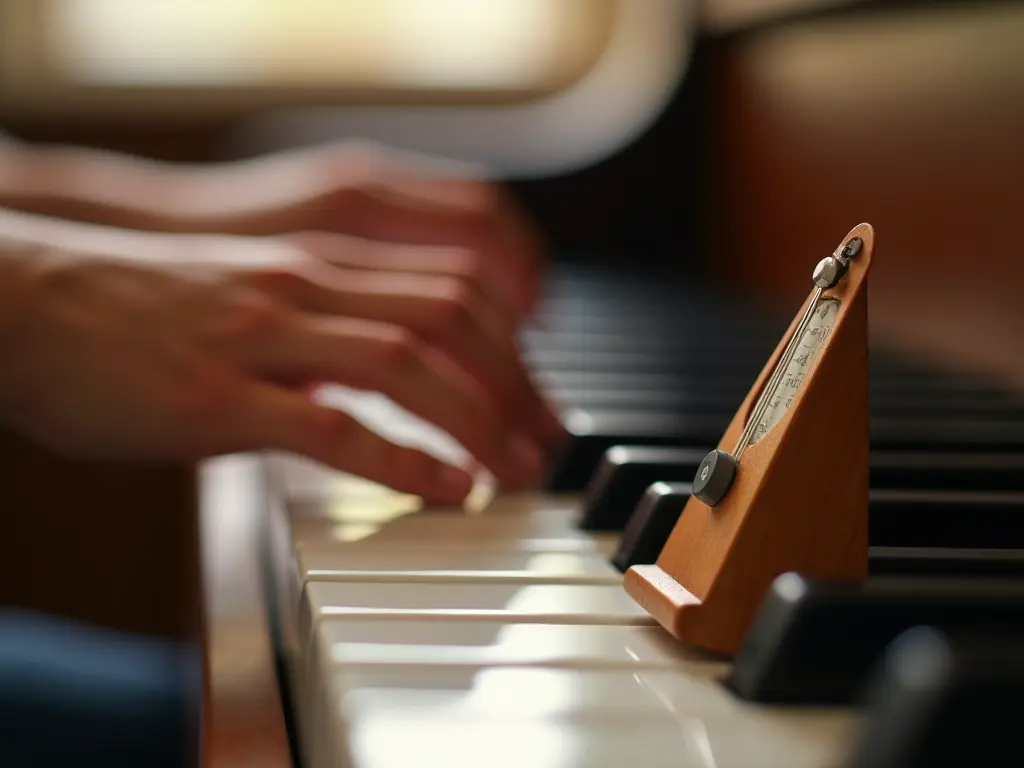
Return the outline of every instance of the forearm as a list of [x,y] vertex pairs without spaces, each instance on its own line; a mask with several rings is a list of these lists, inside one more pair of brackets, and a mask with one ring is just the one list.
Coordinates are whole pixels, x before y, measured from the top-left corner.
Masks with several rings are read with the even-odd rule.
[[294,206],[302,204],[324,180],[324,161],[317,152],[303,152],[208,165],[173,165],[120,154],[74,147],[21,145],[0,142],[0,207],[77,221],[138,230],[172,233],[216,233],[246,235],[272,234],[289,229],[294,223]]
[[165,240],[145,233],[80,223],[0,208],[0,360],[4,361],[0,373],[0,423],[19,422],[26,409],[26,398],[32,399],[33,386],[26,386],[23,366],[26,350],[33,347],[33,339],[38,340],[39,326],[32,318],[38,316],[31,309],[38,304],[40,292],[56,288],[52,283],[47,289],[48,277],[56,274],[53,268],[79,257],[131,255],[143,238],[159,243]]
[[185,187],[191,172],[128,156],[79,148],[0,143],[0,206],[48,216],[144,230],[179,230],[184,224],[176,212],[187,193]]

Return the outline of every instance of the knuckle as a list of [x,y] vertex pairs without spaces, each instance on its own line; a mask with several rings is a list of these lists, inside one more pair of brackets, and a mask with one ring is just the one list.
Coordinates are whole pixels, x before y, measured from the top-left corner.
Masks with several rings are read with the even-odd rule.
[[243,284],[256,290],[278,298],[293,302],[301,301],[310,291],[314,283],[312,276],[312,257],[306,258],[296,257],[294,263],[269,266],[254,271],[246,276]]
[[475,299],[473,287],[464,281],[456,280],[447,280],[435,302],[433,316],[438,330],[445,334],[456,333],[464,329],[474,321],[474,315]]
[[467,179],[464,184],[464,190],[468,204],[466,208],[480,216],[489,218],[497,214],[505,204],[504,193],[499,186],[489,181],[477,179]]
[[404,371],[417,367],[422,357],[422,345],[418,337],[409,329],[398,327],[389,329],[381,335],[378,345],[378,365],[392,373]]
[[227,418],[238,399],[237,383],[224,368],[194,362],[180,364],[173,380],[170,399],[170,408],[171,414],[177,422],[182,424],[207,426]]
[[484,281],[486,274],[486,261],[478,251],[468,248],[452,247],[448,249],[449,267],[450,274],[455,278],[477,286]]
[[482,295],[478,287],[470,280],[458,278],[446,279],[442,287],[442,295],[449,301],[469,310],[474,310],[482,299]]
[[254,291],[237,291],[225,303],[223,310],[213,321],[208,329],[207,336],[216,346],[235,346],[264,341],[272,337],[286,325],[291,314],[286,306],[272,296]]
[[469,181],[464,188],[464,203],[459,209],[460,224],[464,231],[476,241],[494,236],[498,224],[506,215],[507,202],[502,191],[495,185],[484,182]]

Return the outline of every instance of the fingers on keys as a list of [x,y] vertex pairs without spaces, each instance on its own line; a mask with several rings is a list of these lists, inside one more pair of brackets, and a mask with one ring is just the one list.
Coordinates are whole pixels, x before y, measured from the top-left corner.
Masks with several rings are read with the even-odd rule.
[[259,382],[250,382],[241,392],[242,407],[237,410],[246,423],[241,426],[252,443],[295,452],[336,468],[404,492],[421,496],[429,503],[454,505],[462,502],[472,490],[474,479],[466,470],[445,463],[421,451],[389,442],[347,413],[318,404],[302,393]]
[[515,323],[492,305],[474,283],[452,277],[344,271],[337,271],[326,284],[321,283],[308,297],[306,309],[393,324],[410,330],[425,342],[439,350],[480,383],[504,422],[519,425],[525,438],[546,447],[563,433],[561,424],[541,397],[524,364],[515,340]]
[[[334,381],[382,392],[395,402],[449,433],[505,486],[518,487],[533,483],[542,468],[542,455],[534,440],[519,431],[517,424],[506,419],[484,387],[439,350],[407,327],[373,320],[295,313],[264,343],[252,349],[249,367],[271,380],[310,381]],[[351,433],[347,425],[338,432],[343,437]],[[371,457],[381,459],[380,446]],[[355,450],[340,444],[337,450]]]

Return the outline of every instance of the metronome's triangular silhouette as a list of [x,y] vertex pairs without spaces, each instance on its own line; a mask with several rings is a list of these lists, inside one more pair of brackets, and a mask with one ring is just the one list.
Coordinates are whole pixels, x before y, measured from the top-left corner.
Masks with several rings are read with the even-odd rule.
[[[691,496],[655,564],[630,567],[625,576],[625,590],[677,639],[708,650],[734,655],[775,577],[785,572],[797,572],[813,579],[860,580],[868,574],[868,457],[869,447],[867,278],[874,250],[874,230],[864,223],[852,230],[832,255],[838,257],[847,243],[858,237],[863,242],[841,282],[821,295],[841,302],[830,333],[813,359],[789,409],[766,434],[745,449],[726,496],[713,507]],[[720,440],[718,450],[732,453],[762,392],[813,297],[811,292]]]

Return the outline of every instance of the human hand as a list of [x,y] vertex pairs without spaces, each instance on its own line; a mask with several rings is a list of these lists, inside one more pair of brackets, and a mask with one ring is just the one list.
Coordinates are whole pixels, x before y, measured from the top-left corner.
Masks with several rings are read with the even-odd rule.
[[475,267],[488,294],[518,313],[529,312],[537,298],[545,256],[538,233],[505,191],[467,167],[397,152],[365,143],[347,142],[284,152],[239,162],[201,165],[170,165],[114,153],[70,147],[0,147],[0,206],[53,217],[147,231],[208,234],[271,235],[313,230],[353,235],[383,241],[460,247]]
[[[190,170],[167,188],[178,192],[172,196],[182,230],[268,235],[312,230],[346,234],[381,241],[461,248],[463,258],[477,274],[484,292],[506,307],[520,314],[530,311],[537,299],[546,256],[537,230],[501,186],[474,175],[466,168],[400,154],[382,147],[355,142],[287,152],[243,162]],[[420,258],[428,260],[432,253],[424,251]]]
[[520,361],[513,340],[514,322],[484,299],[477,280],[454,269],[414,275],[402,268],[403,259],[416,259],[421,246],[398,247],[327,235],[260,239],[202,236],[158,236],[79,228],[59,246],[18,261],[17,275],[5,274],[6,283],[19,286],[15,311],[4,314],[0,329],[6,372],[0,379],[0,411],[27,432],[62,449],[93,456],[147,460],[192,460],[222,453],[270,448],[296,452],[337,468],[442,503],[459,503],[472,487],[471,473],[412,449],[389,443],[344,413],[318,404],[309,392],[310,383],[335,382],[376,390],[452,435],[507,488],[530,484],[542,469],[543,451],[562,429],[542,403]]

